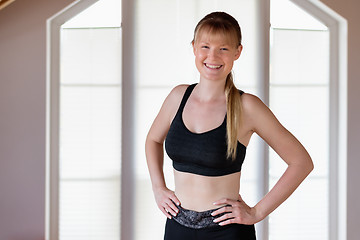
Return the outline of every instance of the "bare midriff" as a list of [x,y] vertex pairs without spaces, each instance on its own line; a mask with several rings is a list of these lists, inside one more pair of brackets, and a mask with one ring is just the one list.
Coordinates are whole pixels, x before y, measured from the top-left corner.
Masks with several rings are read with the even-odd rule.
[[213,177],[198,175],[190,173],[180,172],[174,169],[175,189],[175,193],[177,197],[180,201],[183,208],[192,210],[197,211],[204,211],[217,208],[222,205],[213,205],[214,202],[224,198],[232,199],[237,200],[240,188],[240,172],[235,173],[222,176]]

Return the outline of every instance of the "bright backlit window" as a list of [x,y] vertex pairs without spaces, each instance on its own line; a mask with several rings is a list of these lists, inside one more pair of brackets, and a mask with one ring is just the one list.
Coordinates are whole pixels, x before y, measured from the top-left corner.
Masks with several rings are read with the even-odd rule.
[[64,24],[61,29],[60,50],[61,48],[60,110],[59,186],[59,240],[118,240],[120,233],[120,182],[121,116],[121,55],[120,2],[111,0],[103,0],[96,3]]
[[[287,0],[271,0],[271,24],[270,93],[270,107],[278,118],[300,141],[306,148],[314,161],[315,169],[291,197],[269,217],[269,239],[273,240],[290,239],[328,239],[329,179],[329,67],[329,42],[330,36],[327,27],[291,2]],[[269,159],[269,179],[270,187],[274,185],[286,168],[286,164],[271,149]]]

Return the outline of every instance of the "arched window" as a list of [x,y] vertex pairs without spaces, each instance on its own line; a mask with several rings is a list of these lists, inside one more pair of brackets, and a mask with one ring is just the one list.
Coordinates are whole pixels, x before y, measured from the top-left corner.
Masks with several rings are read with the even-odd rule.
[[[270,239],[345,239],[345,198],[346,155],[345,151],[346,145],[346,66],[346,29],[346,21],[319,2],[315,1],[301,1],[271,0],[271,39],[270,50],[271,54],[270,63],[271,68],[270,81],[270,106],[276,114],[303,143],[309,151],[314,160],[315,168],[309,177],[302,185],[299,190],[274,213],[270,216],[269,233]],[[269,181],[271,186],[284,168],[277,165],[276,156],[271,150],[270,155]]]
[[48,128],[49,156],[50,194],[48,199],[50,207],[49,212],[50,225],[48,229],[48,237],[52,240],[82,239],[86,240],[97,239],[118,240],[120,236],[120,206],[121,128],[121,53],[120,2],[116,0],[102,0],[100,1],[78,1],[49,20],[49,52],[50,62],[49,69],[50,77],[48,83],[49,88],[48,111],[49,117]]

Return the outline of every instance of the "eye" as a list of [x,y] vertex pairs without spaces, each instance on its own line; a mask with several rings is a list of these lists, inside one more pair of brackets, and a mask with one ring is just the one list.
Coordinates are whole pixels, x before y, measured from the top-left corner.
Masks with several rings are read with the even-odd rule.
[[207,45],[203,45],[201,48],[205,49],[209,49],[209,48]]
[[228,51],[228,48],[222,48],[219,50]]

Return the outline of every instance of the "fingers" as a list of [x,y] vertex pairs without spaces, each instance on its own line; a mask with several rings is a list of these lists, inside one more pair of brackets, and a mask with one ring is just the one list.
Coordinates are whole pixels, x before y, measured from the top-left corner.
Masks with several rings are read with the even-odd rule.
[[177,209],[175,210],[169,205],[166,203],[165,203],[160,207],[159,207],[160,209],[164,214],[167,218],[171,219],[173,217],[171,216],[176,216],[178,211]]
[[159,209],[160,209],[167,218],[171,219],[173,217],[171,216],[176,216],[179,211],[176,205],[180,205],[180,201],[179,200],[176,196],[173,191],[166,189],[165,191],[163,190],[159,191],[157,196],[158,196],[157,200]]
[[175,205],[173,201],[171,199],[167,199],[164,204],[164,208],[166,212],[171,214],[172,216],[176,216],[179,210],[178,209]]
[[225,206],[211,213],[211,215],[216,217],[213,221],[221,226],[234,223],[243,224],[249,225],[254,224],[259,221],[256,217],[256,213],[254,212],[254,208],[250,208],[246,203],[240,200],[238,200],[230,206]]
[[211,213],[212,216],[216,216],[220,214],[228,212],[232,212],[232,207],[228,206],[224,206],[226,207],[223,207]]
[[222,226],[230,224],[236,223],[236,222],[234,218],[230,219],[229,219],[225,221],[220,222],[219,225]]
[[229,213],[222,215],[223,216],[217,218],[212,221],[216,223],[219,222],[220,222],[219,225],[223,225],[222,224],[224,220],[229,220],[233,218],[234,218],[234,217],[233,213]]
[[228,225],[226,224],[238,223],[245,224],[252,221],[251,220],[249,215],[247,212],[247,208],[249,208],[242,200],[240,196],[238,200],[224,199],[222,199],[216,202],[218,204],[222,203],[223,204],[227,204],[226,206],[222,207],[215,211],[211,213],[211,215],[216,217],[213,221],[221,226]]
[[161,209],[160,207],[160,209],[167,218],[171,219],[172,217],[167,211],[166,209],[162,207]]
[[[222,216],[219,217],[214,219],[213,222],[218,223],[222,226],[227,224],[234,223],[234,220],[235,216],[233,212],[233,207],[231,206],[225,206],[211,213],[212,216],[216,216],[220,214],[223,214]],[[224,214],[222,213],[226,213]]]
[[180,201],[179,200],[174,193],[170,198],[172,201],[173,202],[177,205],[179,206],[180,205]]
[[180,203],[180,202],[174,193],[175,192],[171,192],[170,196],[169,197],[168,201],[166,201],[167,204],[170,208],[166,210],[169,212],[174,216],[176,216],[179,211],[177,207],[175,206],[178,205],[179,207]]

